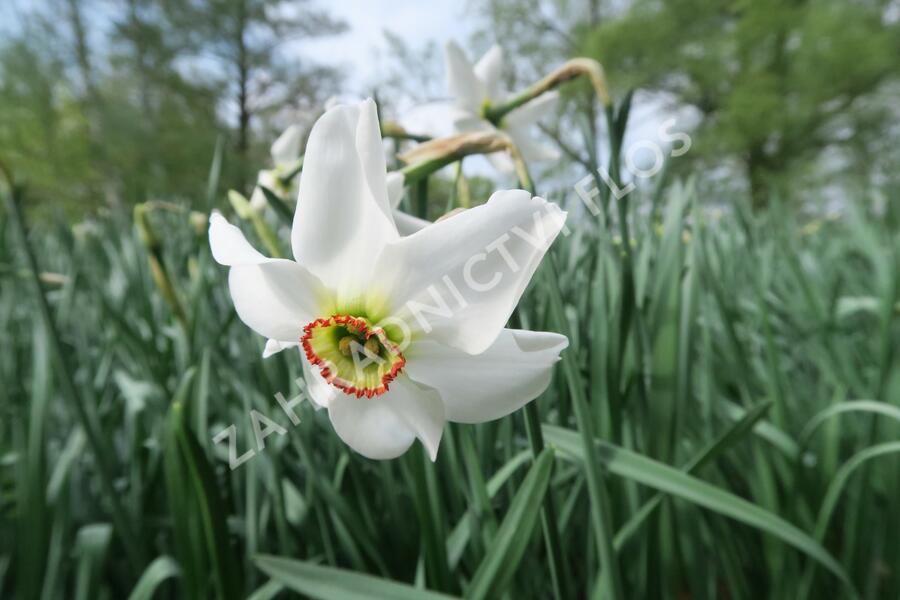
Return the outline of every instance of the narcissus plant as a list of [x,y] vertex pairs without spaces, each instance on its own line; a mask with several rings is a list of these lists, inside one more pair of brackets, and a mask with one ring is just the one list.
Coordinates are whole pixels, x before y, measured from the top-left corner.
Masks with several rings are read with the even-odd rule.
[[404,238],[398,233],[389,199],[385,162],[375,104],[370,99],[356,105],[337,106],[327,111],[314,126],[307,145],[291,239],[294,260],[267,258],[252,247],[239,230],[218,213],[211,216],[209,234],[212,254],[219,263],[230,267],[228,288],[241,321],[268,339],[265,356],[299,345],[310,399],[326,410],[337,434],[353,449],[369,458],[386,459],[403,454],[418,437],[434,461],[445,421],[476,423],[504,417],[540,395],[550,383],[552,368],[569,341],[560,334],[509,329],[504,327],[547,249],[562,229],[566,214],[555,205],[521,190],[496,192],[485,204],[429,225]]
[[[503,51],[497,44],[489,49],[481,59],[473,65],[458,44],[450,40],[445,50],[448,85],[454,100],[452,119],[455,130],[462,133],[467,133],[500,129],[512,139],[526,163],[559,159],[559,153],[555,147],[541,143],[532,136],[531,130],[542,118],[553,113],[559,99],[558,91],[548,91],[541,94],[509,112],[496,122],[492,121],[490,109],[505,100],[502,89]],[[488,155],[489,160],[501,172],[513,172],[514,166],[507,153],[496,152]]]

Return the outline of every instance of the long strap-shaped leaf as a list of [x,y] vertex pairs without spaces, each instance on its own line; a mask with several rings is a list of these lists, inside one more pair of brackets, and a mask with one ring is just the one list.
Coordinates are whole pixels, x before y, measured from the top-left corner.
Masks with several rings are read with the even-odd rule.
[[291,589],[307,596],[320,600],[452,600],[452,596],[413,587],[409,585],[333,567],[329,567],[273,556],[262,555],[254,558],[255,564],[268,575]]
[[[856,454],[844,463],[833,479],[828,488],[818,514],[815,533],[816,539],[820,541],[824,540],[828,526],[842,492],[853,473],[867,461],[883,456],[900,452],[900,442],[887,442],[866,448]],[[807,598],[812,585],[814,573],[814,565],[810,565],[803,577],[799,598]]]
[[180,570],[179,565],[170,556],[164,555],[157,558],[146,568],[129,596],[129,600],[151,600],[157,589],[160,585],[168,579],[180,575]]
[[853,401],[840,402],[821,411],[812,417],[804,427],[800,436],[801,442],[806,443],[816,430],[820,426],[830,418],[845,413],[857,412],[879,414],[900,421],[900,408],[891,404],[874,400],[857,400]]
[[[857,593],[847,574],[838,562],[812,537],[784,519],[740,497],[670,466],[626,449],[598,440],[599,455],[604,467],[614,474],[628,478],[737,520],[779,538],[810,556],[835,574],[849,589],[855,598]],[[543,429],[547,440],[559,448],[563,456],[582,462],[583,448],[576,432],[551,425],[544,425]]]
[[499,529],[483,560],[476,571],[465,596],[471,600],[502,597],[506,590],[532,537],[544,496],[547,490],[554,458],[553,450],[548,448],[542,451],[529,471],[515,495]]

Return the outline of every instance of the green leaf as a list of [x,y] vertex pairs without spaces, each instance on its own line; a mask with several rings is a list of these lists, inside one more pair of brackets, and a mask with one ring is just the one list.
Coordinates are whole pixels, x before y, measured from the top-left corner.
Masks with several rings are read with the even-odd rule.
[[151,600],[156,590],[162,582],[172,577],[179,575],[180,569],[177,563],[169,556],[161,556],[157,558],[146,568],[129,596],[129,600]]
[[277,196],[274,192],[264,186],[260,185],[260,188],[269,204],[274,210],[278,217],[287,225],[292,225],[293,219],[293,215],[290,209],[281,198]]
[[225,599],[238,599],[242,592],[238,563],[230,545],[226,515],[213,469],[193,434],[187,426],[183,406],[192,388],[194,369],[192,368],[183,376],[170,411],[165,452],[166,481],[172,515],[175,521],[174,532],[177,556],[184,571],[185,584],[191,595],[208,595],[207,584],[210,574],[217,597]]
[[466,597],[471,599],[498,598],[504,594],[528,546],[539,515],[542,502],[548,486],[554,458],[553,450],[548,448],[539,455],[520,486],[486,555],[476,572],[467,591]]
[[841,466],[828,488],[818,515],[816,526],[816,537],[820,540],[824,539],[828,524],[844,487],[855,470],[867,461],[885,455],[900,452],[900,442],[889,442],[869,447],[859,452]]
[[[855,589],[848,575],[841,566],[817,541],[794,525],[778,516],[742,498],[663,463],[606,442],[597,441],[600,452],[600,459],[606,469],[613,473],[636,481],[749,525],[774,536],[802,551],[830,570],[856,595]],[[563,455],[583,462],[583,449],[576,432],[550,425],[544,425],[543,429],[548,440],[559,448]]]
[[900,408],[890,404],[873,400],[857,400],[837,403],[821,411],[812,417],[804,427],[800,436],[800,441],[805,442],[810,438],[817,428],[830,418],[837,415],[850,412],[868,412],[878,414],[900,421]]
[[[771,402],[765,402],[759,404],[747,411],[745,415],[727,430],[717,439],[685,465],[682,470],[688,473],[695,472],[744,436],[769,409]],[[631,537],[637,532],[639,527],[661,502],[664,496],[661,491],[639,508],[629,520],[618,531],[614,540],[615,550],[620,551]]]
[[280,557],[262,555],[254,558],[255,564],[264,572],[290,589],[315,599],[324,600],[447,600],[454,597],[439,593],[415,588],[409,585],[333,567],[327,567]]

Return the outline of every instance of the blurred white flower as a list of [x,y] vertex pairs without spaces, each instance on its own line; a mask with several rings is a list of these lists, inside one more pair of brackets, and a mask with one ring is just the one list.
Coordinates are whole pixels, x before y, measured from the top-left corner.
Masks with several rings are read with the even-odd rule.
[[256,210],[260,210],[267,205],[266,197],[260,186],[265,187],[283,199],[290,199],[296,192],[296,183],[285,184],[282,179],[295,167],[299,157],[302,140],[302,128],[298,125],[291,125],[275,140],[270,149],[270,153],[274,168],[258,172],[257,184],[250,198],[250,205]]
[[546,250],[562,228],[566,215],[556,206],[520,190],[496,192],[487,203],[428,226],[407,237],[399,236],[388,193],[404,183],[394,175],[388,180],[374,101],[368,100],[357,105],[335,107],[324,114],[313,127],[308,144],[291,238],[294,260],[266,258],[253,248],[239,231],[216,212],[211,216],[209,235],[214,259],[230,267],[229,286],[238,316],[252,329],[267,338],[265,356],[299,344],[310,398],[326,409],[337,434],[356,451],[370,458],[387,459],[403,454],[418,437],[434,460],[445,421],[474,423],[503,417],[540,395],[550,382],[552,367],[569,341],[563,335],[503,328]]
[[[501,78],[503,66],[503,55],[501,47],[495,45],[473,66],[459,46],[451,40],[446,46],[446,65],[449,89],[454,98],[454,107],[452,118],[455,130],[462,133],[492,130],[496,128],[484,115],[488,107],[500,103],[504,100],[501,88]],[[532,137],[531,130],[542,117],[553,113],[559,98],[558,92],[551,91],[543,94],[508,113],[500,122],[500,128],[514,141],[526,163],[555,160],[561,155],[554,147],[541,143]],[[514,168],[512,161],[505,151],[488,154],[488,158],[497,169],[505,173],[512,172]]]

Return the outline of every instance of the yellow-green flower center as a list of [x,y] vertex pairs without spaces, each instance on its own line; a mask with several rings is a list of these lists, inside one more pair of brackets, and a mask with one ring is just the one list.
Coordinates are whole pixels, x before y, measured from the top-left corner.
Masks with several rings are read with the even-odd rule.
[[335,315],[318,319],[306,325],[300,341],[309,362],[318,369],[327,382],[348,394],[369,398],[388,392],[389,385],[405,365],[405,360],[398,346],[388,336],[383,329],[372,326],[367,319],[348,315]]

